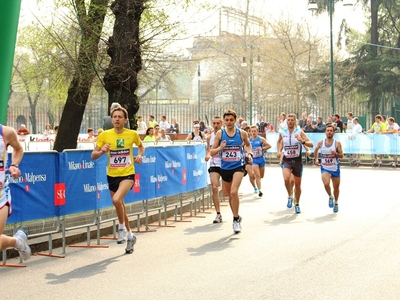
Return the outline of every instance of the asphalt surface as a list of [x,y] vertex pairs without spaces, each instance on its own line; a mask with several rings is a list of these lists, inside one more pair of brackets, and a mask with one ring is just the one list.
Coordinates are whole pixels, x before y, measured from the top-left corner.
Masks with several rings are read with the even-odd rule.
[[[232,229],[232,215],[226,201],[222,205],[223,224],[211,224],[215,216],[213,209],[201,214],[205,218],[190,218],[190,222],[168,223],[176,227],[156,228],[156,232],[139,233],[134,254],[128,255],[124,254],[125,245],[118,245],[112,240],[102,240],[101,244],[109,248],[90,249],[68,247],[65,258],[33,256],[26,263],[26,268],[0,268],[2,299],[338,299],[400,299],[400,252],[399,225],[400,205],[397,191],[399,174],[397,169],[343,168],[339,211],[336,215],[328,205],[328,199],[320,179],[320,173],[318,167],[305,167],[301,203],[302,214],[295,215],[293,209],[286,208],[286,195],[280,169],[276,166],[267,166],[262,199],[254,193],[246,176],[240,189],[241,197],[240,213],[243,218],[241,234],[234,235]],[[18,259],[10,259],[8,263],[18,263]],[[61,249],[55,249],[54,254],[60,253]]]

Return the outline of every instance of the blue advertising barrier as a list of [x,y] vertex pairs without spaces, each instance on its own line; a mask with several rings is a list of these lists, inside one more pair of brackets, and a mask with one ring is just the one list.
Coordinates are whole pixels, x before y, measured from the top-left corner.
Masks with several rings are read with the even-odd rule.
[[156,197],[167,196],[184,192],[190,190],[187,185],[186,174],[187,168],[191,163],[187,161],[185,154],[185,148],[194,148],[195,147],[183,147],[176,146],[174,147],[168,147],[156,148],[161,150],[158,157],[159,161],[156,167],[156,174],[149,179],[155,184]]
[[[11,223],[24,222],[22,221],[50,218],[60,215],[55,192],[55,184],[57,181],[59,171],[58,166],[58,153],[52,151],[48,153],[25,153],[23,160],[19,165],[21,176],[17,179],[9,177],[13,211],[7,222]],[[11,154],[8,160],[11,163]]]
[[[55,152],[43,153],[26,153],[20,165],[21,177],[17,179],[10,178],[10,187],[13,199],[13,213],[7,221],[9,223],[23,222],[68,215],[112,206],[106,175],[107,159],[106,154],[94,161],[91,160],[91,150],[73,150],[60,153]],[[179,147],[174,146],[166,147],[147,147],[145,153],[142,164],[135,165],[135,185],[125,198],[125,202],[129,203],[186,192],[206,187],[207,183],[206,165],[204,161],[205,153],[205,145]],[[134,149],[135,154],[138,149]]]
[[[366,154],[370,155],[377,154],[400,155],[400,137],[396,134],[371,134],[373,133],[351,135],[343,133],[335,133],[334,138],[341,142],[344,154]],[[277,152],[277,142],[279,137],[279,133],[267,133],[266,138],[271,145],[271,147],[267,152]],[[307,133],[308,137],[316,146],[317,142],[325,138],[325,133]]]
[[205,147],[204,146],[200,147],[184,147],[187,166],[186,169],[186,173],[184,176],[186,181],[186,185],[188,190],[193,190],[198,189],[197,186],[205,187],[207,184],[207,176],[208,176],[206,168],[206,164],[204,159]]

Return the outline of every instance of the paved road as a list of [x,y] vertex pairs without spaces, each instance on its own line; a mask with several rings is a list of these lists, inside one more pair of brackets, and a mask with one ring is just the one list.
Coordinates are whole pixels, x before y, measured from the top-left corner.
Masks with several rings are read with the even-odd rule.
[[400,255],[399,222],[400,208],[398,192],[399,170],[342,168],[342,194],[339,214],[335,214],[330,210],[317,167],[307,167],[304,172],[303,195],[301,203],[302,213],[296,216],[291,209],[286,209],[286,197],[280,170],[277,166],[268,167],[263,183],[265,195],[262,199],[254,195],[246,176],[241,188],[242,198],[240,210],[243,217],[242,234],[232,235],[231,213],[227,205],[221,209],[225,221],[221,224],[211,224],[215,214],[203,214],[204,218],[192,218],[192,222],[176,223],[174,228],[158,228],[156,232],[139,234],[134,254],[124,255],[124,247],[110,240],[101,241],[103,245],[109,245],[108,249],[92,249],[68,248],[66,258],[62,259],[34,256],[26,264],[27,268],[0,268],[2,299],[219,299],[400,299]]

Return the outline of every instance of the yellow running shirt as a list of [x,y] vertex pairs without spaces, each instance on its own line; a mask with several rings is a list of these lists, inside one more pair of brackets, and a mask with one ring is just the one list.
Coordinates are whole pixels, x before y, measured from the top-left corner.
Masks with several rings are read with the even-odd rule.
[[119,134],[114,132],[114,128],[107,130],[103,131],[99,136],[97,141],[96,146],[101,147],[106,144],[110,144],[110,151],[107,153],[108,157],[108,168],[107,175],[113,177],[127,176],[135,173],[134,167],[133,150],[133,145],[140,146],[141,142],[139,134],[136,131],[124,128],[123,132]]

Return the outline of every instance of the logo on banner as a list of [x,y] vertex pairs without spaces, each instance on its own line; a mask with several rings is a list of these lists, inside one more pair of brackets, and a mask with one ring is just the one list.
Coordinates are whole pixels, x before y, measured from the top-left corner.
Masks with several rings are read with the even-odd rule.
[[200,180],[200,178],[203,174],[203,170],[199,169],[200,170],[193,170],[193,177],[197,177],[199,182]]
[[196,160],[197,158],[197,153],[187,153],[187,160]]
[[89,183],[83,184],[83,189],[84,193],[100,192],[104,190],[108,190],[109,188],[108,183],[104,183],[100,182],[96,184],[98,185],[90,185]]
[[28,173],[25,173],[25,177],[19,176],[21,177],[15,178],[14,178],[8,174],[6,176],[10,184],[11,183],[21,183],[23,182],[32,183],[34,184],[38,182],[46,182],[47,180],[47,175],[45,174],[35,174],[32,172]]
[[66,204],[66,188],[65,183],[56,183],[54,186],[54,205],[57,206],[62,206]]
[[187,181],[187,173],[186,168],[184,168],[182,174],[182,184],[185,185],[186,185]]
[[95,168],[95,163],[92,161],[81,160],[83,161],[81,162],[69,161],[68,164],[68,169],[73,171],[83,169],[91,169]]
[[157,183],[157,188],[160,189],[161,185],[162,182],[166,182],[168,181],[168,177],[167,176],[157,175],[157,177],[152,175],[150,177],[150,182],[153,183]]
[[46,174],[35,174],[32,172],[30,173],[25,173],[25,179],[22,181],[27,182],[29,182],[35,184],[37,182],[46,182],[47,178]]
[[165,161],[165,168],[167,169],[171,169],[171,173],[174,174],[174,170],[181,167],[181,162],[177,161],[173,161],[171,162],[169,161]]
[[148,156],[143,156],[142,159],[142,163],[156,163],[156,158],[155,156],[151,156],[147,157]]
[[133,189],[134,193],[140,193],[140,174],[135,174],[135,178],[134,185]]

